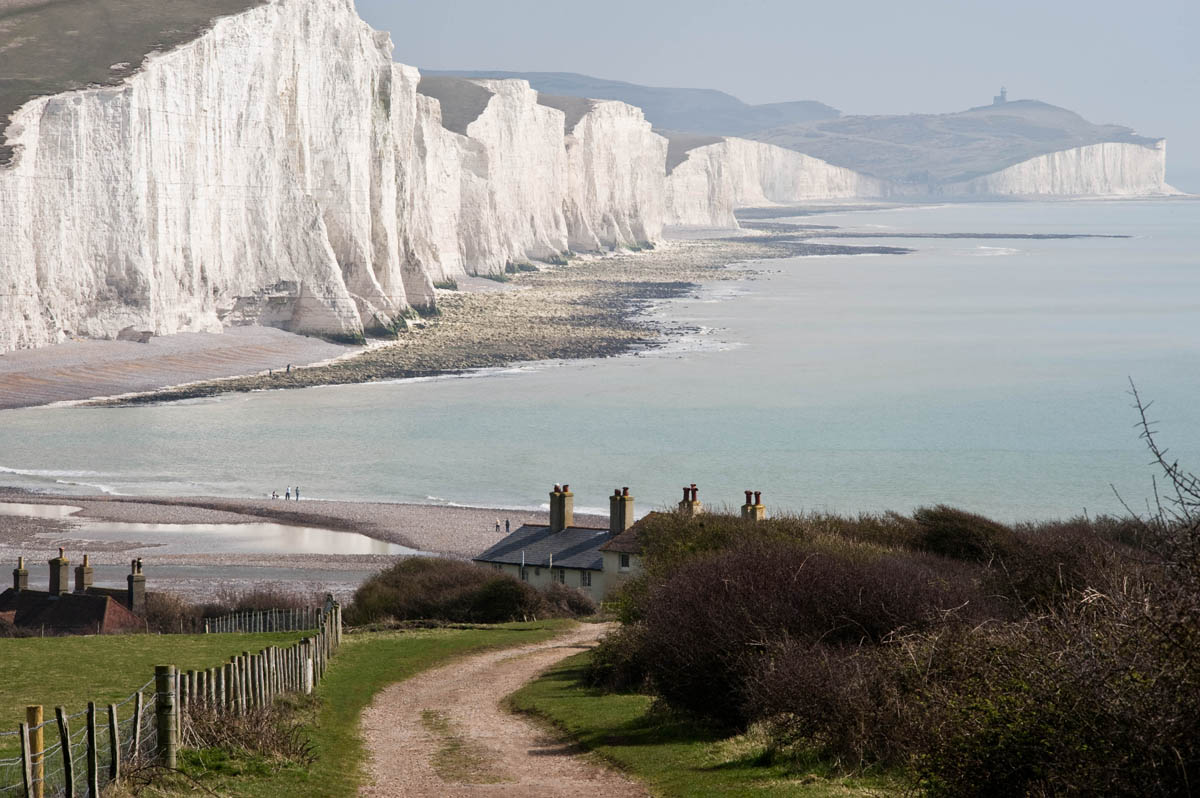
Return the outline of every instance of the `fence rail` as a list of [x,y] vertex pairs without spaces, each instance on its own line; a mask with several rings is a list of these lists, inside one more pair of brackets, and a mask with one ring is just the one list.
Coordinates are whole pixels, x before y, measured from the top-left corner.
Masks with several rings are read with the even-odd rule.
[[178,749],[193,714],[242,715],[270,705],[277,696],[287,693],[310,694],[321,681],[342,638],[341,608],[335,601],[322,608],[241,613],[214,620],[231,632],[297,631],[311,629],[315,632],[289,647],[268,646],[255,654],[245,651],[221,665],[209,669],[181,671],[173,665],[156,666],[154,678],[119,703],[100,706],[90,701],[86,710],[70,715],[60,706],[46,719],[41,706],[28,706],[26,720],[14,732],[0,732],[0,738],[18,736],[20,756],[0,759],[0,798],[97,798],[107,785],[119,781],[128,768],[151,762],[174,768]]

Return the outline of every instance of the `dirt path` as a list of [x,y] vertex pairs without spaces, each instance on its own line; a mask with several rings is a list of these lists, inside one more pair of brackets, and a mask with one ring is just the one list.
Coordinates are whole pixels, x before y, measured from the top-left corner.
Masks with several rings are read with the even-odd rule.
[[363,715],[363,728],[370,757],[369,772],[372,782],[360,792],[365,796],[559,796],[602,795],[608,798],[647,795],[643,788],[620,774],[585,761],[570,748],[525,719],[509,714],[499,706],[503,698],[558,661],[593,645],[607,630],[606,625],[584,624],[545,643],[477,655],[431,671],[383,690]]

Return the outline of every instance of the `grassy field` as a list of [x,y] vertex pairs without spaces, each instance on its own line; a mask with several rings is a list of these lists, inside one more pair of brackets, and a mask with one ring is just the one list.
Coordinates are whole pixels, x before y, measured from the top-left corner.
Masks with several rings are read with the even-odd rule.
[[193,794],[199,785],[218,794],[270,798],[287,795],[315,798],[355,795],[362,780],[365,752],[358,727],[362,712],[381,688],[457,657],[486,650],[543,641],[572,626],[572,621],[555,620],[469,628],[348,634],[317,693],[317,699],[310,708],[306,730],[317,758],[311,766],[275,762],[213,750],[184,752],[180,764],[190,780],[168,782],[141,793],[142,797]]
[[[209,668],[224,663],[232,655],[247,651],[256,652],[268,645],[287,646],[307,635],[301,632],[253,635],[123,635],[9,639],[0,639],[0,731],[14,730],[25,718],[25,705],[42,704],[47,717],[53,717],[53,707],[61,705],[73,713],[85,709],[89,700],[102,704],[121,701],[152,679],[155,665],[172,664],[184,670]],[[12,738],[0,738],[1,746]]]
[[840,778],[821,767],[799,768],[794,764],[771,764],[762,745],[746,734],[731,738],[652,711],[650,696],[608,694],[586,686],[581,679],[589,653],[569,658],[510,697],[512,708],[540,717],[565,732],[584,747],[648,784],[656,795],[700,798],[715,795],[810,796],[882,796],[902,794],[900,788],[884,778]]

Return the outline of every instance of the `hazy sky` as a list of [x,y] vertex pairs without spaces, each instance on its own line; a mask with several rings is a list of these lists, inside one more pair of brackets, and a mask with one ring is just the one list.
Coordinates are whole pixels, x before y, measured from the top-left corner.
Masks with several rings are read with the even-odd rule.
[[850,114],[954,111],[989,102],[1002,83],[1012,99],[1039,99],[1075,110],[1092,121],[1126,124],[1144,135],[1168,137],[1168,179],[1200,192],[1200,0],[1137,2],[1106,0],[911,0],[904,2],[757,0],[729,3],[674,0],[609,0],[602,2],[511,0],[356,0],[359,12],[372,26],[392,32],[398,61],[421,67],[575,72],[650,85],[721,89],[753,103],[801,99],[817,99]]

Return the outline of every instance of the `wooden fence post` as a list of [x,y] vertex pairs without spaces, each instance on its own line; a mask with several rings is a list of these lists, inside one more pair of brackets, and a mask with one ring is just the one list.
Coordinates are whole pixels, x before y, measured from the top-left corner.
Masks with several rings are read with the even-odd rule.
[[87,757],[86,761],[88,792],[89,798],[99,798],[99,771],[96,727],[97,723],[96,714],[96,707],[94,702],[89,701],[87,706],[86,727]]
[[64,775],[64,798],[74,798],[74,766],[70,743],[70,734],[68,720],[64,706],[55,707],[55,713],[60,736]]
[[301,642],[301,670],[302,692],[307,695],[313,693],[313,677],[312,646],[311,639],[306,637]]
[[27,798],[32,795],[33,785],[32,765],[30,753],[29,732],[28,724],[21,722],[18,728],[20,748],[21,768],[23,795]]
[[237,657],[237,676],[239,713],[245,713],[249,707],[248,698],[248,687],[247,658],[244,654]]
[[44,750],[43,709],[42,705],[28,705],[26,709],[26,723],[30,731],[29,736],[29,755],[31,770],[32,791],[28,792],[29,798],[44,798]]
[[142,737],[142,724],[144,708],[144,700],[142,692],[138,691],[135,695],[134,704],[133,724],[130,757],[131,761],[140,761],[141,756],[140,753]]
[[117,707],[113,704],[108,704],[108,723],[110,751],[109,776],[109,781],[116,783],[120,777],[120,769],[121,753]]
[[233,714],[235,709],[235,692],[233,678],[233,665],[230,663],[226,663],[222,666],[223,680],[223,688],[222,695],[218,698],[223,704],[226,713]]
[[156,752],[162,764],[169,769],[175,769],[177,765],[178,719],[176,712],[176,696],[175,692],[177,683],[175,666],[171,665],[155,666],[156,708]]

